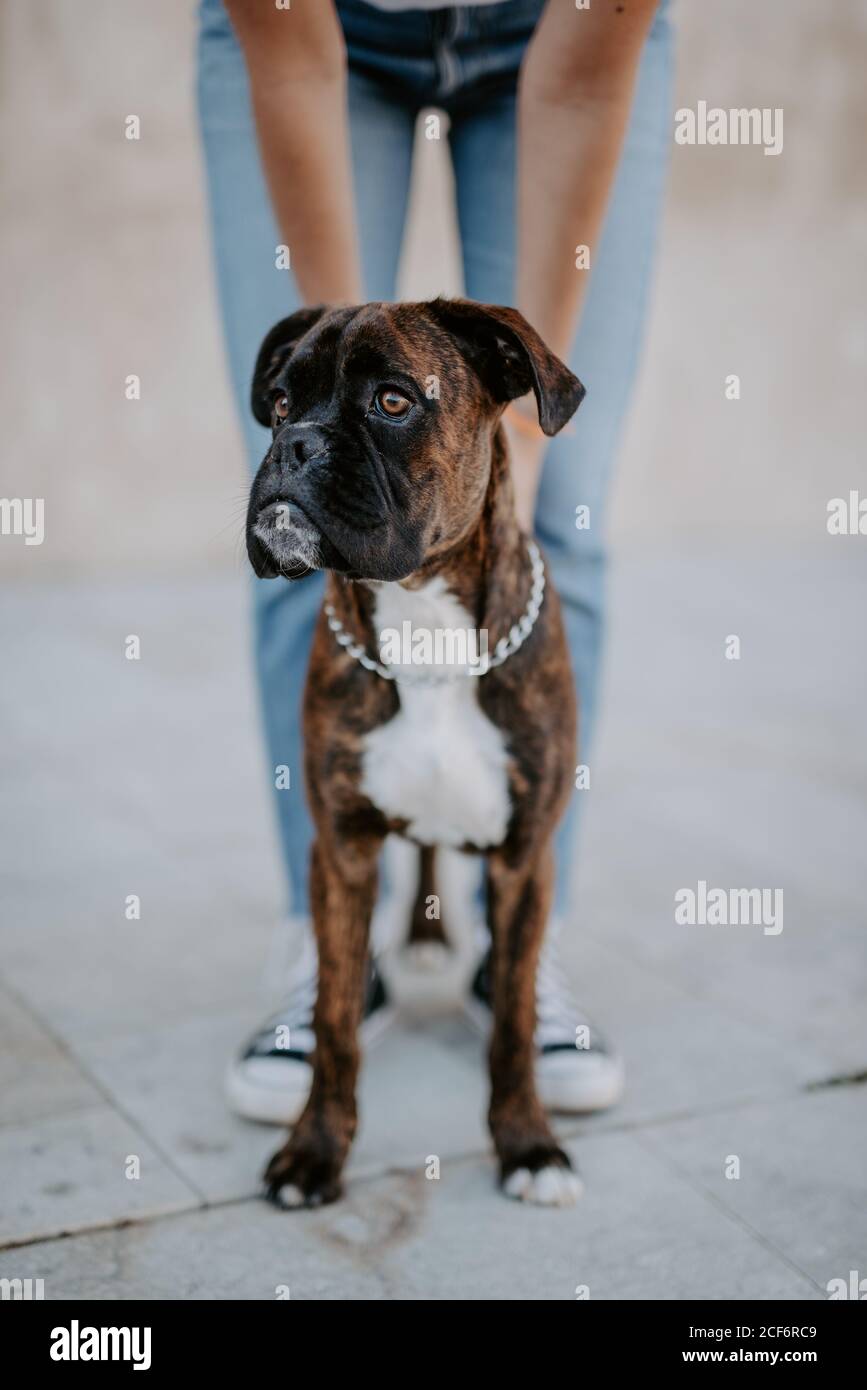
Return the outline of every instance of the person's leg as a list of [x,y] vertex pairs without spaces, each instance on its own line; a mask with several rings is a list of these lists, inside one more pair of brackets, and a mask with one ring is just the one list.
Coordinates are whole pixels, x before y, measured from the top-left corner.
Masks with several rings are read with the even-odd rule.
[[[254,421],[249,406],[249,389],[256,353],[264,335],[277,319],[300,305],[291,272],[277,268],[278,235],[261,169],[242,53],[221,0],[203,0],[198,51],[198,104],[205,159],[218,290],[231,380],[246,444],[250,473],[255,472],[270,442],[270,434]],[[311,829],[303,786],[300,713],[310,642],[323,591],[323,576],[315,574],[295,584],[253,579],[255,659],[267,747],[268,773],[276,804],[281,849],[288,880],[290,910],[297,918],[306,916],[308,863]],[[415,112],[366,76],[351,70],[349,84],[350,119],[361,252],[366,291],[370,298],[392,299],[408,193]],[[290,788],[277,790],[275,768],[288,766]]]
[[[553,577],[563,600],[569,644],[581,702],[579,762],[588,765],[596,719],[604,626],[607,504],[620,437],[638,367],[671,141],[670,129],[673,47],[669,18],[661,12],[652,27],[643,56],[632,116],[595,263],[592,267],[584,313],[568,360],[589,391],[574,421],[575,434],[555,437],[546,454],[536,512],[536,529],[550,560]],[[576,790],[558,837],[557,909],[563,911],[568,900],[576,823],[582,793]],[[578,507],[588,507],[589,527],[577,529]]]
[[[569,362],[589,391],[570,429],[548,445],[534,523],[562,603],[567,640],[580,703],[580,762],[587,762],[596,707],[604,616],[604,514],[619,436],[636,369],[669,145],[671,42],[667,18],[658,16],[645,50],[629,129],[589,287],[589,294]],[[491,53],[486,54],[489,87],[480,100],[455,105],[450,136],[455,171],[466,290],[468,296],[488,303],[514,302],[516,126],[514,34],[501,49],[500,85],[491,86]],[[604,1108],[618,1100],[623,1088],[623,1066],[573,1002],[557,963],[552,939],[543,948],[537,981],[536,1080],[539,1097],[549,1108],[580,1111]],[[580,792],[575,791],[557,838],[555,920],[567,912]],[[484,1029],[491,1015],[490,956],[484,957],[474,979],[468,1004],[469,1015]],[[576,528],[576,507],[590,506],[590,529]]]
[[[622,426],[636,372],[667,163],[672,65],[672,38],[667,17],[661,12],[652,28],[644,51],[631,119],[601,239],[594,261],[582,320],[568,361],[589,391],[568,432],[552,440],[545,457],[535,521],[561,599],[568,643],[580,701],[580,762],[587,762],[595,720],[604,622],[605,510]],[[515,91],[507,88],[491,99],[455,113],[451,134],[467,295],[482,301],[512,303],[514,288],[515,232]],[[576,791],[558,836],[556,912],[566,910],[580,791]],[[589,529],[576,528],[576,508],[589,506]]]
[[[280,971],[280,987],[287,991],[279,1015],[266,1021],[230,1066],[227,1083],[229,1101],[235,1111],[250,1118],[288,1124],[300,1110],[309,1091],[313,1042],[311,1020],[316,991],[316,958],[308,916],[308,870],[312,831],[303,784],[301,705],[312,633],[323,593],[323,576],[316,574],[294,584],[253,579],[255,661],[266,741],[268,774],[276,801],[280,849],[285,869],[292,922],[280,931],[289,970]],[[271,438],[253,419],[248,400],[253,366],[262,338],[274,322],[300,305],[292,274],[276,267],[278,235],[261,169],[243,58],[221,0],[202,0],[198,56],[198,102],[206,168],[217,281],[231,381],[244,434],[251,475],[257,469]],[[369,298],[392,299],[409,187],[415,110],[386,85],[350,65],[349,98],[352,150],[362,266]],[[367,996],[363,1034],[367,1043],[389,1017],[380,977],[373,970]],[[290,788],[278,790],[274,771],[281,765],[289,768]]]

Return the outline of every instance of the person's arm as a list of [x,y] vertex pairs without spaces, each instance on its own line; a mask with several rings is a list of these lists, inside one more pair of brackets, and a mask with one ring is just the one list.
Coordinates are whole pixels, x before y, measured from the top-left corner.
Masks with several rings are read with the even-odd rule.
[[244,53],[263,166],[281,236],[290,249],[292,269],[305,303],[352,303],[361,298],[346,99],[346,56],[342,31],[332,0],[294,0],[289,10],[261,0],[226,0],[227,9]]
[[[588,10],[577,9],[571,0],[548,0],[524,59],[520,75],[518,109],[518,227],[517,306],[555,353],[567,360],[598,247],[598,239],[628,120],[640,55],[659,0],[593,0]],[[515,405],[521,429],[509,429],[519,510],[524,524],[530,526],[544,443],[540,433],[534,439],[530,407],[523,401]],[[580,244],[589,246],[590,270],[577,270],[575,251]]]

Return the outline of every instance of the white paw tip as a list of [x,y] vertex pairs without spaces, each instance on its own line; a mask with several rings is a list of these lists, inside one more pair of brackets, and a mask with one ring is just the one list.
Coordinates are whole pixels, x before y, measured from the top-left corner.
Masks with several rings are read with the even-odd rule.
[[504,1182],[504,1192],[511,1198],[538,1205],[562,1207],[573,1206],[583,1192],[583,1183],[575,1172],[556,1165],[550,1165],[533,1173],[527,1168],[516,1169]]
[[437,942],[410,943],[406,948],[404,958],[409,969],[415,972],[426,974],[442,974],[446,969],[449,963],[451,953],[447,947]]
[[276,1200],[278,1205],[286,1209],[296,1209],[305,1205],[305,1199],[304,1195],[299,1188],[292,1184],[285,1184],[276,1192]]

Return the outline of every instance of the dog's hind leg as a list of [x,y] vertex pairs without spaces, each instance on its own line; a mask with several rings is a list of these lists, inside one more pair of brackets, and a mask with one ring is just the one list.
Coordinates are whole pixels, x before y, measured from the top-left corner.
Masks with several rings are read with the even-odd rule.
[[359,1064],[358,1032],[368,968],[368,931],[377,887],[377,858],[383,840],[379,836],[314,843],[311,862],[311,900],[319,960],[317,999],[314,1012],[315,1052],[310,1097],[288,1141],[272,1158],[264,1175],[269,1195],[285,1207],[314,1206],[334,1201],[341,1193],[340,1175],[357,1126],[356,1087]]
[[566,1153],[558,1146],[536,1093],[534,1076],[536,1004],[536,968],[551,902],[554,859],[549,845],[533,859],[512,864],[500,849],[489,853],[488,906],[492,943],[493,991],[493,1029],[490,1047],[491,1096],[489,1122],[499,1160],[501,1185],[508,1196],[542,1205],[570,1206],[581,1192],[581,1184]]
[[421,846],[419,853],[419,872],[415,899],[412,910],[407,945],[414,946],[438,945],[446,947],[450,945],[442,920],[441,911],[441,901],[437,888],[436,861],[436,848],[432,846]]

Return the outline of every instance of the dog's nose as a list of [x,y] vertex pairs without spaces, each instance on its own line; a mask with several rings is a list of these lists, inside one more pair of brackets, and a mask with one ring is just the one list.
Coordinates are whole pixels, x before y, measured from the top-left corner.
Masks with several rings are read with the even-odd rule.
[[306,463],[325,452],[325,433],[319,425],[306,422],[299,422],[285,426],[277,438],[273,451],[281,464],[291,467],[297,467]]

